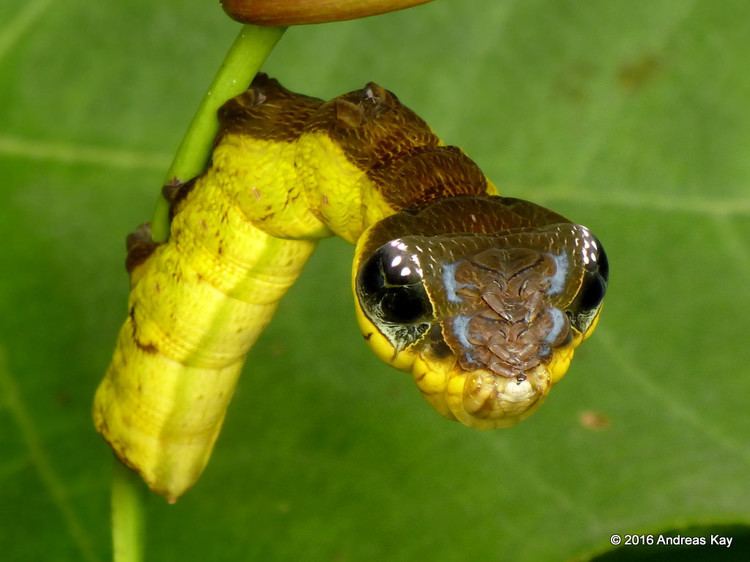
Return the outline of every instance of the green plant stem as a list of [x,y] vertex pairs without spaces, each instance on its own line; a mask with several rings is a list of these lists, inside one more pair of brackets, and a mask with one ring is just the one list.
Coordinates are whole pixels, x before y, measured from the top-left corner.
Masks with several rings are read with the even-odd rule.
[[114,562],[141,562],[143,558],[144,514],[144,498],[146,490],[138,475],[116,459],[114,463],[112,491],[111,489],[113,556]]
[[[166,178],[166,184],[183,183],[202,173],[207,163],[218,128],[217,111],[224,102],[244,91],[286,29],[282,27],[261,27],[250,25],[244,25],[222,64],[195,115],[178,149]],[[152,239],[157,242],[167,241],[169,234],[169,204],[163,197],[159,198],[151,223]]]

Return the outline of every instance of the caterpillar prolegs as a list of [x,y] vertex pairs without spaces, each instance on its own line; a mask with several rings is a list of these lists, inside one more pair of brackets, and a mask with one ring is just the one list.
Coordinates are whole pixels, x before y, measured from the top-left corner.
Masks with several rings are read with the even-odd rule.
[[139,235],[130,239],[131,289],[126,316],[109,369],[94,398],[94,424],[123,462],[141,474],[149,487],[173,501],[194,484],[208,461],[246,355],[321,238],[337,235],[356,245],[352,276],[357,318],[364,337],[379,357],[397,368],[410,371],[424,396],[442,415],[479,429],[511,425],[530,414],[567,370],[574,350],[596,325],[609,276],[604,249],[588,229],[529,202],[496,196],[494,186],[459,148],[444,145],[426,124],[389,92],[373,83],[327,102],[288,91],[273,80],[259,74],[248,91],[226,103],[219,112],[220,130],[208,170],[195,180],[171,190],[173,216],[169,241],[158,246]]

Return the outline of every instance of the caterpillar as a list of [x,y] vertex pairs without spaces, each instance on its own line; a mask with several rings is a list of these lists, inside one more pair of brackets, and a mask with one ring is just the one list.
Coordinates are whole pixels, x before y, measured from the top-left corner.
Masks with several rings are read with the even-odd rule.
[[127,262],[131,283],[127,317],[119,333],[112,361],[94,397],[94,424],[121,461],[139,473],[150,488],[173,502],[196,482],[207,463],[248,352],[321,239],[335,235],[355,244],[352,277],[356,317],[364,338],[379,358],[395,368],[410,372],[424,397],[441,415],[479,429],[511,426],[531,414],[568,369],[575,348],[595,330],[608,281],[608,261],[602,245],[588,229],[531,202],[501,196],[475,163],[458,148],[445,145],[422,119],[400,102],[394,94],[374,83],[326,102],[290,91],[261,73],[246,92],[224,104],[218,114],[220,126],[209,166],[199,178],[164,190],[171,202],[171,232],[167,243],[153,244],[145,227],[129,237]]

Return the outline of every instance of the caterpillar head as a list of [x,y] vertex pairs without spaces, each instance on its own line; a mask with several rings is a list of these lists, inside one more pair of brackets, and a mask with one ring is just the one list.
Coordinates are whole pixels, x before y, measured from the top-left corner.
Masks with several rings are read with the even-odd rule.
[[404,211],[378,222],[365,232],[358,243],[353,278],[358,318],[363,334],[378,357],[395,366],[412,372],[421,391],[438,412],[476,428],[510,426],[530,414],[567,370],[574,350],[595,328],[608,281],[608,263],[603,247],[589,230],[528,202],[497,197],[459,197],[434,203],[415,211]]

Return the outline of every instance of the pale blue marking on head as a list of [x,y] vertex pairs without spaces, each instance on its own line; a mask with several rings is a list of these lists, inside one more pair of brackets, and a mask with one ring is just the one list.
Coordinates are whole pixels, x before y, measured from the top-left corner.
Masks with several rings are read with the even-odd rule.
[[463,300],[457,295],[458,283],[457,285],[455,274],[456,274],[457,262],[444,264],[442,270],[442,279],[445,289],[448,301],[452,303],[459,303]]
[[467,348],[471,348],[472,346],[467,337],[468,325],[470,317],[465,315],[456,315],[453,320],[453,329],[455,333],[457,338],[463,347]]
[[467,335],[468,331],[468,325],[471,318],[465,315],[458,315],[453,318],[452,328],[459,342],[466,351],[464,358],[473,363],[476,362],[469,351],[473,347],[469,340]]
[[569,263],[567,255],[563,253],[555,255],[552,256],[556,269],[554,274],[550,278],[550,286],[547,292],[550,295],[555,295],[561,293],[565,286],[565,279],[567,275]]
[[448,302],[453,303],[462,303],[462,298],[457,294],[457,290],[463,288],[476,288],[476,285],[469,283],[459,283],[456,279],[456,271],[459,261],[442,265],[442,279],[445,289]]
[[549,344],[553,343],[559,336],[561,332],[564,328],[566,323],[566,319],[564,313],[557,308],[551,308],[549,311],[553,321],[552,327],[544,339],[545,342]]

